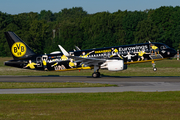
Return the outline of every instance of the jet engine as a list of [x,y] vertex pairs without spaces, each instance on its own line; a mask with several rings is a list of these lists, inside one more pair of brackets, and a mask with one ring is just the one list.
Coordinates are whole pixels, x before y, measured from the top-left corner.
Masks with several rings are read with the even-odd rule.
[[119,71],[127,69],[127,65],[125,65],[123,60],[107,60],[103,65],[102,63],[101,68],[106,68],[110,71]]

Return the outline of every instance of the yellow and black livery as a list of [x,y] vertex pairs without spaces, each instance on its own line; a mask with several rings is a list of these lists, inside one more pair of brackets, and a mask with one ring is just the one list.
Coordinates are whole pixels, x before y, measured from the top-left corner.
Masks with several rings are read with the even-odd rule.
[[175,50],[162,43],[151,43],[151,42],[139,44],[125,45],[109,47],[99,48],[95,48],[86,50],[82,50],[78,49],[77,51],[71,51],[67,52],[63,47],[59,45],[60,49],[63,52],[54,52],[51,54],[45,54],[47,53],[40,55],[36,54],[26,43],[17,36],[14,32],[8,31],[9,32],[5,32],[5,36],[9,45],[10,50],[14,59],[9,61],[7,61],[3,64],[10,66],[25,68],[40,70],[49,70],[62,71],[73,70],[90,69],[94,69],[94,74],[93,72],[92,77],[98,77],[100,76],[99,69],[107,69],[110,71],[116,71],[123,70],[127,69],[127,64],[130,64],[146,62],[150,62],[152,61],[154,69],[155,67],[154,61],[172,57],[176,54]]

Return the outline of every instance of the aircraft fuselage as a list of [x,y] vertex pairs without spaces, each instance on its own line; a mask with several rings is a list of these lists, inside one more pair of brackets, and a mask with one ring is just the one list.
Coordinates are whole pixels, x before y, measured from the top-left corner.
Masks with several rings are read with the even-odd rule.
[[[176,51],[173,49],[164,44],[160,43],[144,43],[140,44],[124,45],[111,47],[97,48],[85,50],[73,51],[69,51],[70,55],[74,56],[78,56],[84,58],[94,58],[112,60],[123,60],[125,64],[129,64],[136,63],[153,61],[160,60],[172,57],[176,54]],[[56,71],[63,70],[86,69],[90,69],[93,67],[91,66],[86,66],[86,63],[78,62],[79,61],[74,61],[65,56],[61,53],[57,53],[59,54],[54,54],[34,55],[14,60],[7,61],[4,63],[5,65],[17,67],[34,69],[39,70],[58,70]],[[29,65],[33,63],[34,63],[33,66]],[[154,48],[152,46],[153,44]]]

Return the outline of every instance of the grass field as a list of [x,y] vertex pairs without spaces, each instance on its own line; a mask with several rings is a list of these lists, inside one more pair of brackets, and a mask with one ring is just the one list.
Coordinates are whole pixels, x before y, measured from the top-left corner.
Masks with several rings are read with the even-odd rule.
[[[102,93],[71,93],[49,94],[0,94],[0,120],[24,120],[28,119],[41,120],[50,120],[48,119],[57,120],[97,120],[105,120],[109,119],[114,120],[180,120],[180,91],[175,91],[173,92],[136,92]],[[127,70],[116,72],[110,72],[106,70],[100,70],[102,76],[179,76],[180,70],[180,61],[174,60],[164,60],[156,62],[158,70],[157,72],[152,71],[151,63],[134,64],[129,66]],[[40,76],[52,75],[67,76],[91,76],[93,70],[71,71],[66,72],[36,71],[5,66],[3,64],[4,61],[12,58],[0,58],[0,75],[17,75]],[[7,86],[12,87],[19,83],[0,83],[0,87]],[[27,86],[35,86],[28,83]],[[44,82],[39,86],[43,86]]]
[[77,82],[0,82],[0,89],[12,89],[19,88],[17,89],[26,88],[75,88],[79,87],[77,88],[88,87],[107,87],[118,86],[116,85],[109,84],[93,83],[87,83],[81,82],[83,83]]
[[0,119],[5,120],[24,120],[28,119],[43,120],[86,120],[180,120],[180,92],[155,92],[151,93],[139,92],[123,92],[121,93],[76,93],[70,94],[72,93],[66,94],[23,94],[13,95],[15,94],[9,95],[0,95]]
[[[153,69],[151,63],[152,62],[128,65],[128,69],[123,71],[113,72],[111,72],[107,70],[100,70],[102,76],[180,76],[180,61],[174,60],[161,60],[163,61],[158,61],[156,62],[156,66],[158,70],[155,72],[151,69]],[[0,75],[20,75],[39,76],[53,75],[66,76],[91,76],[93,72],[93,70],[81,70],[80,72],[76,70],[77,71],[66,71],[62,72],[48,71],[39,71],[26,69],[11,67],[2,65],[5,62],[3,61],[13,59],[9,57],[4,57],[6,58],[0,58]]]

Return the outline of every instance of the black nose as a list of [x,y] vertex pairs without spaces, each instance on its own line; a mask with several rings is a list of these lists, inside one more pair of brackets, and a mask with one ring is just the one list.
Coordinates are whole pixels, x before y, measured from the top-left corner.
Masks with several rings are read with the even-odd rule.
[[173,58],[177,53],[177,51],[171,48],[170,53]]

